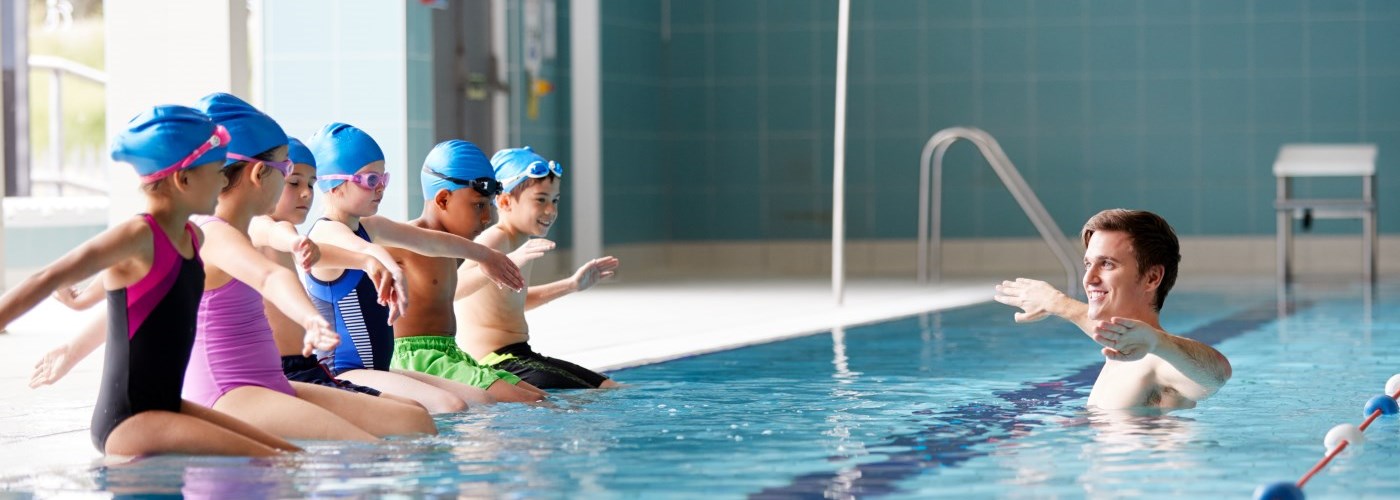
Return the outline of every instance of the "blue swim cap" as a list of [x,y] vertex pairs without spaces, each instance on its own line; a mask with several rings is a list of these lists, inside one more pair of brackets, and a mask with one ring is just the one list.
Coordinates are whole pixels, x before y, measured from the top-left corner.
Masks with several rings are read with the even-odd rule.
[[298,139],[289,136],[287,139],[289,145],[288,156],[291,161],[296,164],[305,164],[315,168],[317,164],[314,156],[304,143]]
[[490,161],[495,170],[495,176],[497,180],[503,183],[503,190],[508,193],[527,179],[545,177],[552,171],[556,176],[562,176],[562,167],[556,162],[550,161],[535,153],[529,145],[521,148],[509,148],[501,150],[494,154]]
[[[324,126],[309,139],[307,144],[317,161],[318,175],[354,175],[358,170],[371,163],[384,160],[385,156],[377,143],[365,132],[351,125],[334,122]],[[321,191],[328,192],[346,181],[338,180],[317,180],[317,186]]]
[[[236,96],[225,93],[212,93],[203,98],[194,106],[205,113],[215,122],[225,127],[234,141],[228,148],[229,155],[239,155],[251,158],[273,149],[287,144],[287,135],[283,130],[272,118]],[[242,161],[231,157],[226,160],[226,165]]]
[[432,200],[439,190],[446,189],[450,192],[468,186],[443,178],[448,177],[469,181],[481,178],[495,179],[492,166],[481,150],[471,142],[455,139],[440,143],[431,150],[425,159],[423,168],[441,175],[433,175],[424,171],[420,176],[425,202]]
[[192,108],[176,105],[160,105],[143,112],[131,119],[125,128],[111,140],[110,155],[114,161],[126,163],[133,166],[144,182],[153,182],[179,170],[225,159],[227,145],[231,141],[225,129],[217,125],[204,113]]

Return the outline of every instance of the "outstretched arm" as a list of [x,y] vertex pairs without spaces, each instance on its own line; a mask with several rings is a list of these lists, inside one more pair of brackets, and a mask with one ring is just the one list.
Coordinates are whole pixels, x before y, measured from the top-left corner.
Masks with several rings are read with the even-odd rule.
[[80,290],[76,287],[63,287],[53,292],[53,298],[73,310],[87,310],[104,299],[105,291],[102,275],[100,273],[97,278],[92,280],[87,286]]
[[36,362],[29,384],[30,389],[55,383],[63,377],[79,362],[88,356],[106,341],[107,317],[105,312],[86,325],[75,337],[51,350]]
[[551,283],[529,288],[525,305],[527,311],[569,294],[586,290],[601,281],[613,277],[619,265],[618,258],[609,256],[591,260],[579,268],[573,276]]
[[379,294],[378,302],[389,307],[389,320],[391,324],[404,314],[408,306],[407,284],[402,270],[391,254],[382,246],[363,240],[342,224],[321,224],[313,233],[321,252],[321,258],[313,268],[320,269],[363,269],[373,281]]
[[1227,358],[1217,350],[1201,342],[1171,334],[1137,320],[1116,317],[1096,325],[1096,330],[1114,345],[1103,347],[1103,353],[1107,358],[1120,361],[1133,361],[1141,359],[1150,353],[1163,360],[1154,371],[1160,385],[1170,387],[1192,400],[1201,400],[1213,394],[1228,381],[1232,374],[1232,368]]
[[1018,278],[1014,281],[1005,281],[996,287],[995,301],[1022,309],[1013,316],[1017,323],[1026,323],[1038,321],[1052,315],[1066,320],[1078,327],[1097,342],[1104,344],[1096,336],[1094,322],[1088,319],[1088,305],[1066,295],[1044,281]]
[[[454,295],[454,300],[465,297],[492,283],[491,278],[486,275],[478,263],[471,261],[465,261],[458,267],[458,283]],[[542,256],[556,246],[553,241],[540,238],[533,238],[528,240],[517,249],[506,255],[516,266],[522,268],[530,262]],[[503,233],[489,230],[477,238],[477,243],[489,248],[498,249],[508,245]]]
[[285,221],[275,221],[271,217],[264,215],[251,219],[248,231],[248,235],[254,247],[260,248],[265,247],[281,252],[294,254],[297,265],[304,270],[308,270],[317,264],[321,257],[321,251],[318,245],[305,236],[299,234],[294,225]]
[[57,289],[72,286],[81,281],[140,253],[151,240],[151,233],[144,221],[133,219],[102,232],[26,279],[0,297],[0,330],[18,317],[31,309]]
[[203,226],[208,242],[203,248],[202,257],[207,264],[212,264],[236,279],[259,291],[269,302],[275,305],[289,318],[296,320],[306,331],[303,354],[309,356],[316,349],[326,350],[333,349],[339,341],[339,337],[312,303],[293,272],[269,260],[256,250],[246,236],[230,225],[222,223],[208,223]]
[[425,229],[397,222],[378,216],[372,216],[360,219],[361,224],[383,244],[402,248],[430,257],[460,258],[475,261],[481,264],[481,270],[496,283],[514,290],[522,290],[525,284],[517,265],[502,253],[469,240],[449,233]]

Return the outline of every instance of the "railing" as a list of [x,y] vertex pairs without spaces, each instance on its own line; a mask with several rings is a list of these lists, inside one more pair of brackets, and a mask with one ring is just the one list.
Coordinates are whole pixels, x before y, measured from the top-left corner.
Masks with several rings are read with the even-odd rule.
[[65,186],[95,194],[107,194],[106,187],[101,183],[79,178],[69,179],[64,174],[64,153],[62,99],[63,79],[65,75],[79,78],[105,87],[108,81],[107,73],[63,58],[39,55],[28,57],[28,63],[31,69],[45,69],[51,71],[49,94],[49,111],[50,159],[53,169],[51,176],[32,176],[31,182],[53,183],[59,193],[62,197]]
[[943,158],[949,146],[961,138],[974,143],[988,163],[1005,185],[1063,266],[1067,281],[1065,292],[1072,297],[1079,296],[1083,266],[1077,265],[1079,250],[1062,232],[993,137],[983,130],[969,127],[955,127],[942,130],[933,135],[926,144],[921,155],[919,201],[919,221],[917,246],[918,258],[917,266],[918,282],[924,283],[941,280],[941,259],[930,259],[930,249],[941,249],[941,200]]

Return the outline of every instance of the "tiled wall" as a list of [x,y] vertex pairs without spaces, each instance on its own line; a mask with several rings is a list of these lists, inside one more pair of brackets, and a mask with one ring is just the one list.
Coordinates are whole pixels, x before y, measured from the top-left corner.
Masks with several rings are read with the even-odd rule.
[[[511,99],[510,119],[512,124],[518,124],[518,129],[512,126],[509,133],[514,146],[528,145],[543,156],[564,163],[565,176],[561,191],[561,212],[548,237],[562,248],[567,248],[572,240],[572,222],[569,210],[572,185],[569,181],[570,158],[572,153],[570,127],[570,99],[569,4],[568,0],[555,0],[557,53],[555,58],[544,60],[540,75],[554,85],[552,94],[539,98],[538,117],[534,119],[527,118],[525,97],[528,80],[524,75],[522,52],[523,6],[520,0],[505,1],[509,28],[508,47],[508,75],[512,94],[521,98]],[[488,156],[494,152],[486,151]]]
[[[1290,142],[1378,142],[1382,231],[1400,233],[1400,196],[1400,174],[1391,174],[1400,145],[1400,2],[1351,0],[884,0],[853,3],[847,160],[849,237],[857,238],[911,238],[915,233],[918,155],[925,140],[938,129],[955,125],[980,126],[995,135],[1062,228],[1071,233],[1100,208],[1121,206],[1151,209],[1167,217],[1182,235],[1261,235],[1274,233],[1270,166],[1279,145]],[[652,241],[820,239],[829,236],[832,116],[836,1],[797,0],[633,0],[604,3],[605,241],[610,244]],[[944,234],[953,237],[1032,236],[1035,232],[993,173],[964,144],[949,151]],[[1345,196],[1360,187],[1309,181],[1298,188],[1303,195]],[[1320,225],[1323,232],[1355,231],[1353,221]]]

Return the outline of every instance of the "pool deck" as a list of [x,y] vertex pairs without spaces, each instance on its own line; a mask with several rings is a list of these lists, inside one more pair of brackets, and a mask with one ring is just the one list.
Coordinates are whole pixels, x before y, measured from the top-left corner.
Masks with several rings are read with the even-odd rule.
[[[849,280],[844,307],[836,307],[828,279],[784,277],[625,277],[588,291],[564,298],[528,313],[535,350],[600,370],[611,370],[776,340],[925,312],[990,301],[996,279],[959,279],[921,287],[908,278]],[[0,444],[7,452],[0,455],[0,481],[30,472],[85,465],[100,457],[88,440],[89,417],[98,391],[102,352],[95,352],[55,385],[34,390],[27,387],[31,369],[41,354],[69,338],[76,329],[88,322],[92,312],[73,313],[50,299],[11,325],[0,338],[0,407]]]

